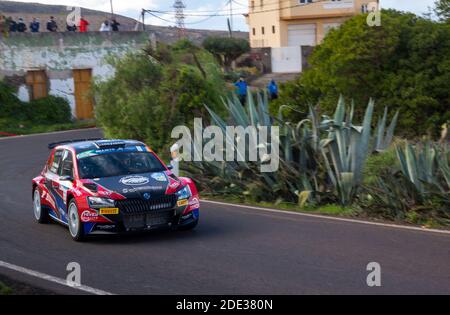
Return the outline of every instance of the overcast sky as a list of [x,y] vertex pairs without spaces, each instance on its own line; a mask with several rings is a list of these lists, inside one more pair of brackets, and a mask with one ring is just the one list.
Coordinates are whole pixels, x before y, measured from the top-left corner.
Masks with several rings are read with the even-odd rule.
[[[225,15],[229,13],[229,0],[184,0],[186,7],[186,27],[193,28],[216,29],[227,29],[227,18]],[[170,11],[170,13],[164,14],[159,13],[157,17],[148,16],[146,22],[150,24],[163,25],[173,25],[174,18],[172,5],[175,0],[113,0],[114,12],[137,19],[139,16],[142,8],[153,10]],[[398,10],[409,11],[413,12],[419,15],[428,12],[428,7],[432,7],[435,0],[380,0],[382,8],[393,8]],[[110,0],[21,0],[21,2],[37,2],[47,4],[52,4],[78,6],[110,12]],[[234,13],[233,20],[234,30],[248,31],[244,18],[239,14],[247,12],[247,0],[232,0]],[[268,6],[276,0],[268,0],[267,4]],[[215,15],[215,16],[208,18],[208,15]]]

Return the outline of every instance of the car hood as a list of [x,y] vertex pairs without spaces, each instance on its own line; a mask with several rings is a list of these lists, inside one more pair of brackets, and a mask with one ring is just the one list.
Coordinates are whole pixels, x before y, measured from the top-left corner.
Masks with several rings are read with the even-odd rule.
[[156,172],[152,173],[146,173],[112,177],[95,179],[91,181],[110,192],[115,192],[127,198],[141,198],[148,199],[152,196],[160,196],[166,194],[170,182],[168,176],[163,172]]

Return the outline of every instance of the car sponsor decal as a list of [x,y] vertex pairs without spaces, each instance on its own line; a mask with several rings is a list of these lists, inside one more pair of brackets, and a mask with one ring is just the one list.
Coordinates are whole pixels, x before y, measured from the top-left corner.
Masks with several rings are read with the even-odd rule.
[[125,194],[145,191],[148,191],[157,192],[162,190],[165,188],[162,186],[143,186],[139,187],[129,188],[125,188],[121,191]]
[[80,218],[82,222],[89,222],[96,221],[98,218],[98,213],[94,211],[88,210],[84,210],[86,211],[83,211]]
[[125,185],[133,186],[137,186],[142,185],[149,183],[149,178],[147,177],[137,175],[133,175],[131,176],[127,176],[120,179],[119,182]]
[[119,208],[101,208],[100,210],[100,214],[103,215],[115,215],[119,214]]
[[157,181],[162,182],[166,182],[167,180],[166,175],[163,173],[155,173],[150,176]]
[[189,203],[187,199],[183,199],[185,200],[180,200],[177,202],[177,206],[180,207],[187,206],[188,204]]

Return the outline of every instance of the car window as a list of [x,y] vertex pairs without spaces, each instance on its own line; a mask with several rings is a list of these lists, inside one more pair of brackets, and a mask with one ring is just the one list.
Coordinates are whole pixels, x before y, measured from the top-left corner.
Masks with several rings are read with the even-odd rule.
[[73,159],[71,151],[65,150],[63,154],[62,161],[59,168],[59,175],[62,176],[68,176],[73,177]]
[[78,169],[80,178],[87,179],[108,177],[155,172],[161,172],[166,170],[163,164],[158,160],[154,154],[142,152],[119,152],[115,153],[103,154],[93,156],[89,156],[78,159]]
[[59,173],[58,172],[62,157],[64,150],[57,150],[54,154],[53,159],[50,160],[53,160],[49,166],[49,171],[55,174]]

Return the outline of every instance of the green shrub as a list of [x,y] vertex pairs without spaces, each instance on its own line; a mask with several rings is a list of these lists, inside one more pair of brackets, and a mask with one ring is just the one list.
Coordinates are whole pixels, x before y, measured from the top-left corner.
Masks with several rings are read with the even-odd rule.
[[67,123],[72,120],[71,108],[67,100],[61,97],[53,96],[49,96],[38,100],[34,100],[29,103],[24,105],[27,109],[27,115],[28,120],[33,122],[37,124],[58,124]]
[[114,77],[105,82],[96,82],[95,93],[97,99],[96,118],[107,136],[112,137],[137,139],[147,142],[155,151],[168,152],[168,147],[172,144],[171,133],[173,127],[180,125],[192,126],[194,117],[209,117],[203,104],[218,104],[221,97],[226,91],[221,69],[211,54],[200,48],[194,46],[185,40],[177,43],[172,47],[160,44],[156,50],[149,48],[142,52],[131,54],[122,59],[112,61],[116,69]]
[[[391,10],[382,10],[382,25],[378,27],[369,27],[366,22],[367,15],[358,15],[349,20],[337,29],[329,32],[322,44],[317,46],[309,59],[310,66],[298,79],[280,88],[280,99],[273,103],[272,113],[276,113],[279,107],[284,104],[293,106],[302,112],[307,112],[308,105],[320,105],[321,109],[331,112],[335,105],[336,98],[342,95],[356,102],[355,115],[361,117],[365,109],[359,104],[366,104],[369,98],[374,98],[378,106],[376,114],[382,114],[381,110],[386,106],[393,112],[399,110],[398,135],[413,137],[429,133],[437,137],[441,125],[450,120],[450,100],[448,84],[450,78],[450,24],[441,23],[408,13],[402,13]],[[292,120],[302,120],[302,115],[292,111]]]

